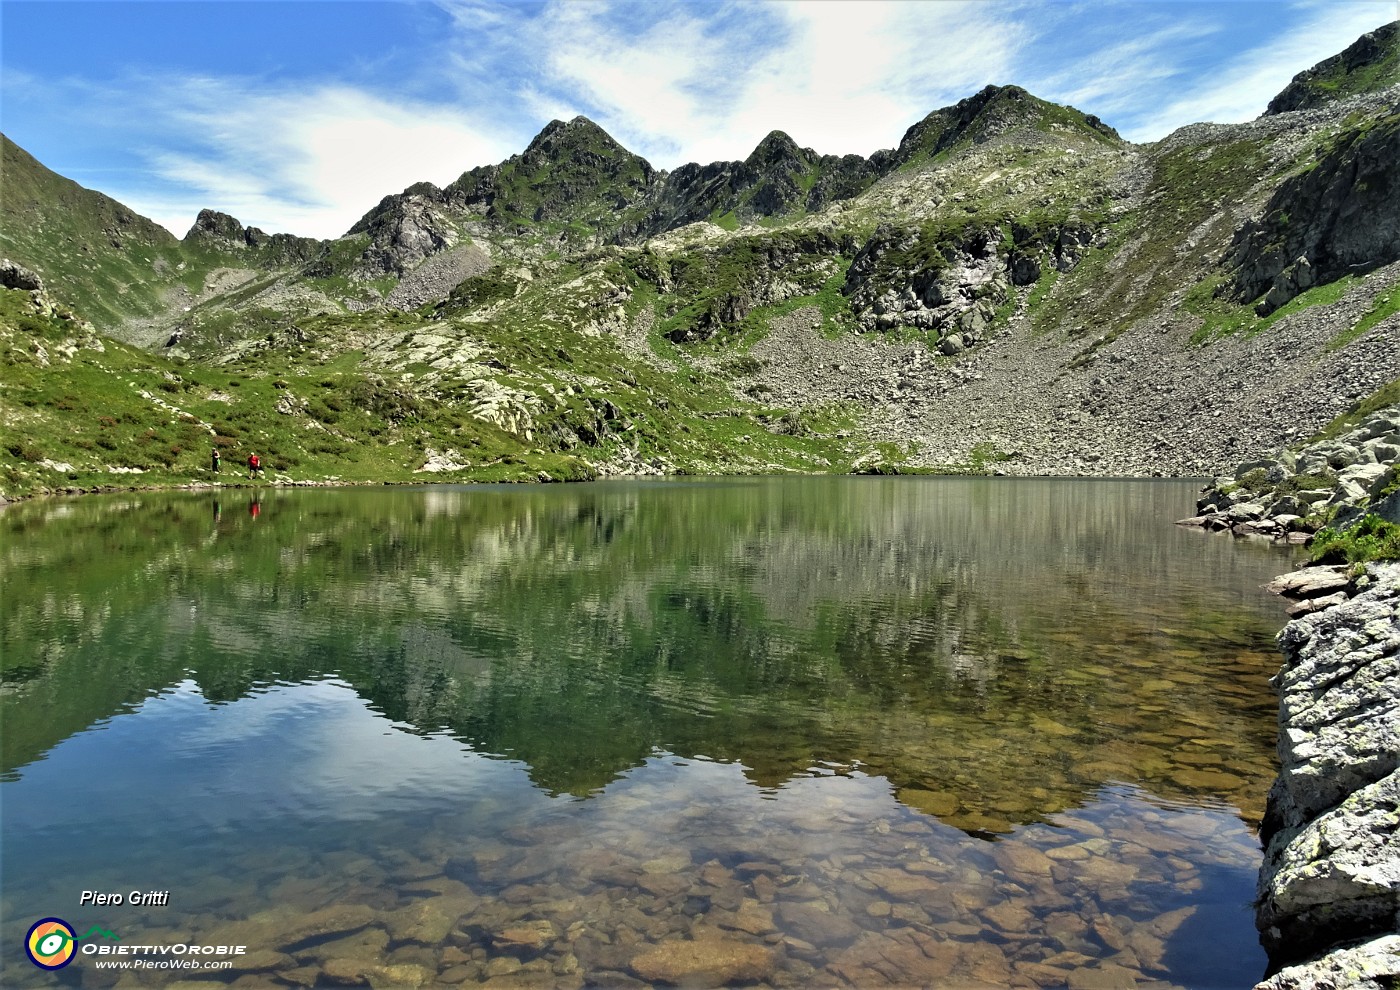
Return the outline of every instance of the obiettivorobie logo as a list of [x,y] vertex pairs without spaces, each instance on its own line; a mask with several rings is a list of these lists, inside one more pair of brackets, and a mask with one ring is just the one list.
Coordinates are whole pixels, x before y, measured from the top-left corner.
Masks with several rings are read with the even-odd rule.
[[[37,922],[29,929],[25,943],[26,956],[39,968],[52,971],[66,967],[77,955],[96,956],[95,965],[100,968],[143,969],[186,969],[217,970],[230,968],[234,963],[226,957],[246,955],[246,945],[219,945],[184,942],[165,944],[124,944],[116,946],[96,943],[97,938],[120,942],[120,938],[112,932],[94,924],[84,935],[76,935],[72,926],[62,919],[50,917]],[[76,944],[86,941],[80,948]]]
[[76,942],[96,935],[117,941],[118,937],[110,931],[95,925],[83,936],[76,936],[72,927],[64,920],[57,918],[46,918],[38,921],[29,929],[25,944],[26,953],[31,962],[44,970],[58,970],[68,965],[77,953]]

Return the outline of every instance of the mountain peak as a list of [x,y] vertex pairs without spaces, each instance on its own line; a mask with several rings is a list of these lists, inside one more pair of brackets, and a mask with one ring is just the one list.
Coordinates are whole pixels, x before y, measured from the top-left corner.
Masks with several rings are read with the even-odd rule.
[[761,140],[744,163],[752,167],[762,168],[776,164],[802,160],[807,157],[793,139],[782,130],[773,130]]
[[1365,92],[1381,90],[1400,82],[1400,21],[1393,21],[1362,36],[1345,50],[1300,73],[1269,103],[1264,116],[1321,106],[1331,101]]
[[1118,133],[1095,116],[1084,114],[1073,107],[1047,102],[1016,85],[988,85],[978,92],[952,106],[936,110],[908,129],[894,155],[895,161],[901,164],[933,158],[956,148],[983,143],[1008,132],[1029,131],[1114,144],[1122,141]]
[[246,229],[237,218],[225,213],[206,208],[200,211],[194,223],[184,237],[184,241],[203,241],[224,242],[244,247]]
[[552,155],[562,151],[581,149],[613,155],[620,154],[627,155],[631,154],[600,126],[585,116],[578,115],[566,122],[555,119],[546,124],[526,148],[524,155],[541,154]]

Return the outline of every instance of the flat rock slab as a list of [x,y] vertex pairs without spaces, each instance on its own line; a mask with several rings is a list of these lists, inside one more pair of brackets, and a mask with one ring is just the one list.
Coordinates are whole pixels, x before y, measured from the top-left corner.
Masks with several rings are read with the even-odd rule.
[[1351,583],[1347,567],[1343,565],[1329,566],[1309,567],[1282,575],[1266,585],[1266,589],[1272,593],[1294,598],[1309,598],[1344,589]]
[[1285,611],[1290,618],[1295,618],[1314,613],[1346,602],[1349,597],[1344,590],[1331,594],[1313,598],[1306,598],[1296,602],[1288,607]]
[[652,983],[663,983],[688,987],[719,987],[738,982],[748,982],[764,979],[772,973],[775,963],[774,951],[766,947],[730,939],[707,937],[695,940],[676,939],[665,941],[633,958],[629,966],[638,977]]

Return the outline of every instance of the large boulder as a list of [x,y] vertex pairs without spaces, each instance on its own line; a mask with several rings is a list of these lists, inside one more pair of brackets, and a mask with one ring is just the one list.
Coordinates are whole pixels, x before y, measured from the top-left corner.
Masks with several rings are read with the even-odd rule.
[[30,291],[42,291],[44,286],[40,277],[29,269],[7,258],[0,261],[0,287]]
[[1400,972],[1400,935],[1388,935],[1331,953],[1319,960],[1285,968],[1256,986],[1255,990],[1389,990],[1396,985],[1396,977]]
[[1368,564],[1363,590],[1349,600],[1290,622],[1278,636],[1285,662],[1273,683],[1280,693],[1278,749],[1281,771],[1270,793],[1261,836],[1267,846],[1259,879],[1257,920],[1265,946],[1275,960],[1290,963],[1324,952],[1348,940],[1394,931],[1400,912],[1400,718],[1400,564]]
[[1400,907],[1400,789],[1400,773],[1392,773],[1380,781],[1357,790],[1336,807],[1295,832],[1286,844],[1271,844],[1261,887],[1258,919],[1269,940],[1296,950],[1304,945],[1325,948],[1337,941],[1393,931]]

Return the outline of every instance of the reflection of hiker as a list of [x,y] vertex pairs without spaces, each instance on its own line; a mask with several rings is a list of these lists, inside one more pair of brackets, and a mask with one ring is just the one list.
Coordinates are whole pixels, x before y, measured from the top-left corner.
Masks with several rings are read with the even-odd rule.
[[261,462],[259,456],[255,453],[251,453],[248,459],[249,477],[254,478],[262,473]]
[[249,508],[250,517],[257,518],[260,514],[261,508],[260,501],[255,497],[250,501]]
[[220,472],[221,460],[221,455],[217,448],[213,448],[211,454],[211,471],[216,474]]

